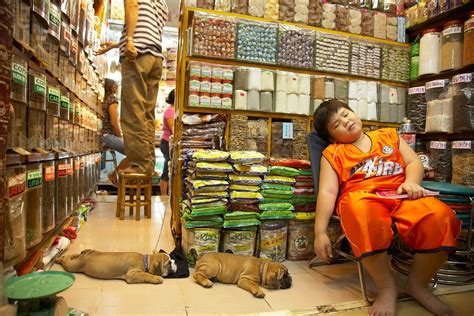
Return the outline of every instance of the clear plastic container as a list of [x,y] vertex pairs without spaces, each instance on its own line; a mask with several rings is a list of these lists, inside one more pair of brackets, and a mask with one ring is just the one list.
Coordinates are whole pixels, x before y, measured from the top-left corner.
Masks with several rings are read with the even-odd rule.
[[427,82],[425,86],[426,90],[427,110],[425,132],[441,132],[450,133],[453,129],[453,104],[450,81],[451,80],[445,79],[443,80],[438,80]]
[[16,102],[12,102],[13,109],[10,113],[10,118],[8,122],[7,148],[11,149],[16,148],[21,148],[26,149],[28,146],[27,132],[26,121],[27,123],[26,115],[27,109],[25,104],[18,103]]
[[55,226],[55,213],[56,207],[55,203],[56,191],[55,161],[49,161],[43,163],[43,196],[42,200],[43,204],[42,209],[42,232],[45,233],[51,231]]
[[15,48],[12,55],[11,74],[11,89],[10,96],[12,101],[20,102],[26,104],[28,95],[28,65],[26,57],[17,50]]
[[74,210],[77,204],[75,198],[75,186],[73,174],[73,158],[69,158],[71,159],[67,159],[67,183],[66,192],[65,192],[68,196],[68,202],[67,215],[71,214]]
[[452,80],[453,94],[453,107],[456,111],[453,111],[453,132],[469,132],[474,131],[474,84],[473,77],[474,73],[467,73],[454,76]]
[[80,179],[80,157],[74,157],[73,160],[73,176],[74,190],[73,199],[75,203],[75,205],[77,205],[81,202],[82,198]]
[[465,66],[469,65],[474,64],[474,11],[471,11],[469,15],[470,17],[464,24],[464,38],[463,59],[463,65]]
[[59,87],[55,81],[51,78],[48,78],[47,97],[47,114],[52,116],[56,116],[56,117],[60,115],[60,100],[61,92]]
[[25,233],[26,211],[25,195],[26,191],[26,170],[24,166],[19,166],[15,167],[9,167],[6,172],[8,181],[7,184],[8,191],[7,196],[7,210],[5,222],[5,227],[4,231],[5,235],[3,265],[6,267],[16,264],[25,258],[26,254],[26,238]]
[[34,108],[45,111],[46,109],[47,82],[46,77],[43,71],[37,69],[29,68],[29,97],[28,104],[30,108]]
[[69,115],[70,111],[69,110],[70,103],[69,94],[66,89],[61,89],[60,104],[60,119],[63,120],[68,121],[69,119]]
[[420,41],[419,73],[419,76],[430,74],[435,74],[439,73],[440,59],[441,38],[441,34],[439,29],[434,28],[423,31],[423,35]]
[[58,224],[62,223],[65,219],[68,213],[69,197],[67,193],[68,183],[67,171],[68,167],[68,159],[62,159],[57,162],[55,170],[56,170],[56,178],[55,197],[56,203],[55,222]]
[[442,34],[441,41],[440,64],[440,71],[444,71],[461,68],[463,65],[463,20],[454,20],[444,24]]
[[46,148],[45,138],[46,116],[46,112],[38,110],[34,108],[28,108],[28,126],[27,130],[28,138],[28,144],[27,148],[31,151],[35,151],[38,147],[43,149]]
[[27,164],[27,190],[26,197],[27,201],[26,218],[26,248],[28,249],[38,244],[42,238],[42,213],[43,201],[42,203],[43,195],[43,175],[42,164],[35,164]]
[[30,4],[22,0],[13,0],[14,20],[15,21],[13,29],[13,38],[19,42],[23,44],[28,44],[29,46],[30,40],[30,26],[31,8]]
[[58,118],[53,116],[47,115],[46,118],[46,149],[50,150],[59,148],[59,120]]
[[465,141],[452,141],[452,183],[466,185],[471,187],[474,186],[474,148],[470,139]]

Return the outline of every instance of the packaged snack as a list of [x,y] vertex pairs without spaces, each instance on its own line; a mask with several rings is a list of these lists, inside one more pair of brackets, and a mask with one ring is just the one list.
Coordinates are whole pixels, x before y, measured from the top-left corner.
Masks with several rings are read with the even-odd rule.
[[298,176],[300,171],[297,169],[289,167],[281,166],[271,166],[270,171],[271,174],[288,177],[293,177]]
[[234,170],[237,174],[246,175],[264,175],[268,174],[268,170],[266,166],[258,165],[253,165],[249,166],[238,164],[234,164]]
[[258,186],[243,185],[235,184],[231,184],[229,188],[231,190],[246,192],[256,192],[260,191],[260,187]]
[[216,150],[199,150],[194,153],[192,157],[194,160],[203,161],[218,162],[227,160],[229,156],[229,153],[227,152]]
[[289,203],[268,203],[264,204],[259,204],[259,209],[262,211],[293,211],[294,209],[293,205]]
[[216,163],[198,162],[196,165],[196,169],[197,171],[206,172],[213,172],[228,173],[233,171],[231,170],[233,170],[231,165],[227,163]]
[[268,175],[264,177],[264,182],[268,183],[287,184],[293,184],[296,182],[294,178],[289,177],[279,176]]
[[259,163],[263,162],[266,158],[264,155],[258,152],[254,151],[234,151],[230,153],[230,161],[234,163],[245,164],[252,164]]
[[246,185],[259,185],[262,183],[262,179],[258,176],[245,175],[241,175],[229,174],[229,182],[233,184]]

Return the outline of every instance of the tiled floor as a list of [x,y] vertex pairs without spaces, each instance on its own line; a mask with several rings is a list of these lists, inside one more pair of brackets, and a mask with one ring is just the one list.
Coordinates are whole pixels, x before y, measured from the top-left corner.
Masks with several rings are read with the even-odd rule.
[[[322,305],[336,304],[332,310],[344,310],[340,315],[367,315],[367,308],[361,300],[356,265],[349,263],[308,269],[307,262],[285,261],[293,278],[293,285],[290,289],[277,291],[265,290],[266,295],[265,299],[257,299],[234,285],[216,284],[210,289],[203,288],[195,283],[192,278],[182,279],[166,279],[162,285],[136,284],[130,285],[120,280],[99,280],[90,278],[82,274],[76,274],[76,280],[73,286],[61,294],[67,301],[69,306],[87,312],[91,315],[191,315],[268,313],[281,315],[298,314],[316,314],[316,307]],[[169,228],[170,213],[167,200],[163,203],[159,197],[154,198],[152,219],[143,219],[137,223],[131,216],[122,221],[115,218],[115,196],[99,196],[97,205],[90,215],[88,221],[80,232],[78,237],[71,245],[66,254],[76,253],[89,248],[102,251],[130,251],[149,253],[154,249],[158,239],[158,249],[173,251],[174,245]],[[474,315],[474,308],[471,303],[474,298],[474,291],[458,294],[446,295],[442,297],[457,309],[456,315]],[[418,305],[412,301],[398,303],[398,315],[430,315]],[[453,290],[448,287],[441,287],[441,291]],[[56,265],[52,269],[62,270],[62,266]]]

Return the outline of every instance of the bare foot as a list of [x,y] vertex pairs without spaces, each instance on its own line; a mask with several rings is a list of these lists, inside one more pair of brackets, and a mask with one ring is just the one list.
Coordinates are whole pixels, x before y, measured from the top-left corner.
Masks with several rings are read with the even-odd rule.
[[395,310],[397,295],[397,290],[394,288],[386,288],[384,289],[378,289],[377,297],[375,301],[368,311],[370,316],[395,316]]
[[429,311],[435,315],[444,316],[452,316],[455,314],[452,310],[447,304],[443,302],[434,295],[431,290],[413,283],[414,282],[406,282],[405,289],[406,293],[413,297],[415,299],[423,306]]

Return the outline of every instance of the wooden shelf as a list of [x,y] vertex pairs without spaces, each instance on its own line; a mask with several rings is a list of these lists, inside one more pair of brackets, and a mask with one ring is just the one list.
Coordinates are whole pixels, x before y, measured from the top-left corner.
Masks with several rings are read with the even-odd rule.
[[474,140],[474,131],[469,131],[471,132],[451,133],[419,133],[417,134],[417,138],[421,140]]
[[470,11],[474,10],[474,2],[471,1],[451,10],[438,15],[424,22],[415,25],[406,29],[407,37],[414,39],[414,38],[424,30],[428,28],[438,27],[442,27],[444,23],[451,20],[462,19],[466,20]]
[[427,75],[420,77],[416,80],[410,81],[410,86],[413,87],[424,85],[425,83],[433,80],[444,79],[451,79],[453,76],[464,73],[469,73],[474,72],[474,63],[473,65],[469,65],[462,68],[444,72],[437,74],[431,75]]
[[[236,110],[228,109],[211,108],[194,107],[185,107],[183,111],[189,113],[208,113],[215,114],[240,115],[244,115],[250,117],[266,118],[277,119],[305,119],[312,120],[312,115],[305,115],[286,113],[261,112],[257,111]],[[366,126],[394,127],[399,127],[400,123],[394,123],[375,121],[371,121],[363,120],[363,125]]]
[[194,56],[188,56],[187,59],[188,62],[198,62],[215,64],[233,66],[244,67],[248,67],[259,68],[268,70],[279,71],[291,72],[301,74],[339,78],[347,80],[356,80],[373,81],[388,85],[401,87],[405,88],[409,86],[408,83],[404,83],[395,81],[390,81],[384,80],[368,77],[345,74],[307,69],[295,68],[276,65],[256,63],[252,63],[236,60],[228,60],[210,57]]
[[[249,15],[244,15],[235,13],[211,10],[193,7],[185,7],[187,11],[192,13],[197,12],[206,13],[216,15],[236,18],[250,20],[258,22],[273,23],[312,30],[315,31],[342,36],[347,36],[353,38],[361,39],[367,41],[377,42],[382,44],[386,44],[404,47],[409,47],[409,44],[405,43],[373,37],[360,35],[347,32],[343,32],[319,27],[310,26],[310,25],[294,23],[251,16]],[[189,14],[190,18],[192,18],[192,14]]]

